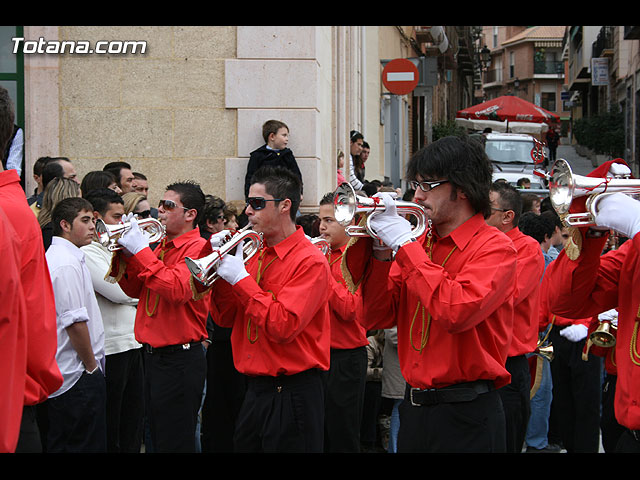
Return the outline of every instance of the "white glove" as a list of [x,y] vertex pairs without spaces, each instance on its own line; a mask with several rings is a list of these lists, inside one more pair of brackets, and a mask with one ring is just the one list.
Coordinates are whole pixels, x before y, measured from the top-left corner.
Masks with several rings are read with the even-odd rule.
[[577,342],[582,340],[587,337],[588,331],[588,327],[582,324],[575,324],[566,327],[559,332],[561,336],[566,338],[572,342]]
[[601,321],[606,321],[611,322],[612,325],[617,325],[618,315],[618,311],[615,309],[610,309],[610,310],[603,312],[598,315],[598,319]]
[[230,230],[226,229],[211,235],[210,240],[211,245],[213,249],[218,249],[223,244],[225,240],[230,234]]
[[236,248],[236,250],[234,254],[229,253],[223,257],[217,270],[218,275],[232,285],[234,285],[241,280],[249,275],[245,267],[243,256],[243,243],[240,243]]
[[630,175],[631,171],[628,166],[618,163],[613,163],[610,167],[609,171],[607,174],[608,177],[614,177],[619,176]]
[[607,227],[629,238],[633,238],[640,230],[640,203],[627,195],[620,193],[613,194],[604,196],[598,200],[597,208],[598,212],[595,219],[595,223],[599,226]]
[[121,217],[121,222],[124,223],[128,223],[131,219],[135,217],[135,215],[133,212],[129,212],[131,213],[126,214]]
[[130,229],[125,232],[122,236],[118,238],[118,244],[122,245],[125,249],[133,255],[135,255],[143,249],[149,246],[149,237],[146,232],[140,229],[136,218],[131,218],[129,221],[130,225]]
[[386,192],[382,192],[374,195],[373,197],[379,197],[385,206],[385,210],[372,216],[370,220],[370,225],[376,234],[383,242],[383,243],[396,252],[402,244],[413,239],[411,222],[397,214],[397,210],[395,201],[390,193]]

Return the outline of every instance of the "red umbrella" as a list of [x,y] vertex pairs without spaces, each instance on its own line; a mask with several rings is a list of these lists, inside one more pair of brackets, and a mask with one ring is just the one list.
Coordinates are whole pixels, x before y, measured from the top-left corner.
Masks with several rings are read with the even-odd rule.
[[482,120],[509,121],[541,123],[554,123],[559,121],[559,116],[545,109],[518,97],[517,96],[501,96],[474,106],[458,111],[456,116],[459,118]]

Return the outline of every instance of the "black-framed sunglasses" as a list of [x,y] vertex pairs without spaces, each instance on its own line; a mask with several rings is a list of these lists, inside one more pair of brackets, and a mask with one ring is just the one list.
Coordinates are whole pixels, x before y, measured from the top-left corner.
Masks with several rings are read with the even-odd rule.
[[146,210],[139,212],[135,213],[135,215],[139,218],[149,218],[151,214],[151,210]]
[[[160,200],[158,206],[158,208],[163,207],[164,209],[165,210],[169,211],[178,208],[178,206],[174,201],[170,200]],[[189,208],[183,207],[179,207],[185,210],[189,210]]]
[[279,202],[283,200],[281,199],[266,199],[262,197],[249,197],[247,200],[247,204],[249,207],[250,205],[253,210],[260,210],[265,208],[268,201]]
[[421,182],[415,181],[410,181],[409,183],[412,189],[416,190],[419,188],[424,192],[428,192],[432,190],[441,184],[448,183],[448,180],[440,180],[438,181],[430,181],[432,182],[426,181]]

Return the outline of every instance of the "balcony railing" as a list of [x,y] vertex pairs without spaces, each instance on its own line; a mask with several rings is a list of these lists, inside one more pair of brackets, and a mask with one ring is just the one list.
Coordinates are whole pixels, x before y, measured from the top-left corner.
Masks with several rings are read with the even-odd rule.
[[564,74],[564,63],[561,61],[534,61],[534,74]]

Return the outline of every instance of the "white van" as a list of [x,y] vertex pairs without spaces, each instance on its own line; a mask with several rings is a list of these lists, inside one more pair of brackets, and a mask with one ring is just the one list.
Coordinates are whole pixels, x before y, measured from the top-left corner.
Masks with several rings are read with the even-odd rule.
[[529,179],[533,190],[546,190],[548,185],[546,179],[538,175],[534,174],[534,170],[543,171],[541,154],[546,155],[544,149],[531,135],[512,133],[490,133],[486,135],[485,150],[494,167],[493,180],[503,179],[516,186],[519,179],[524,178]]

